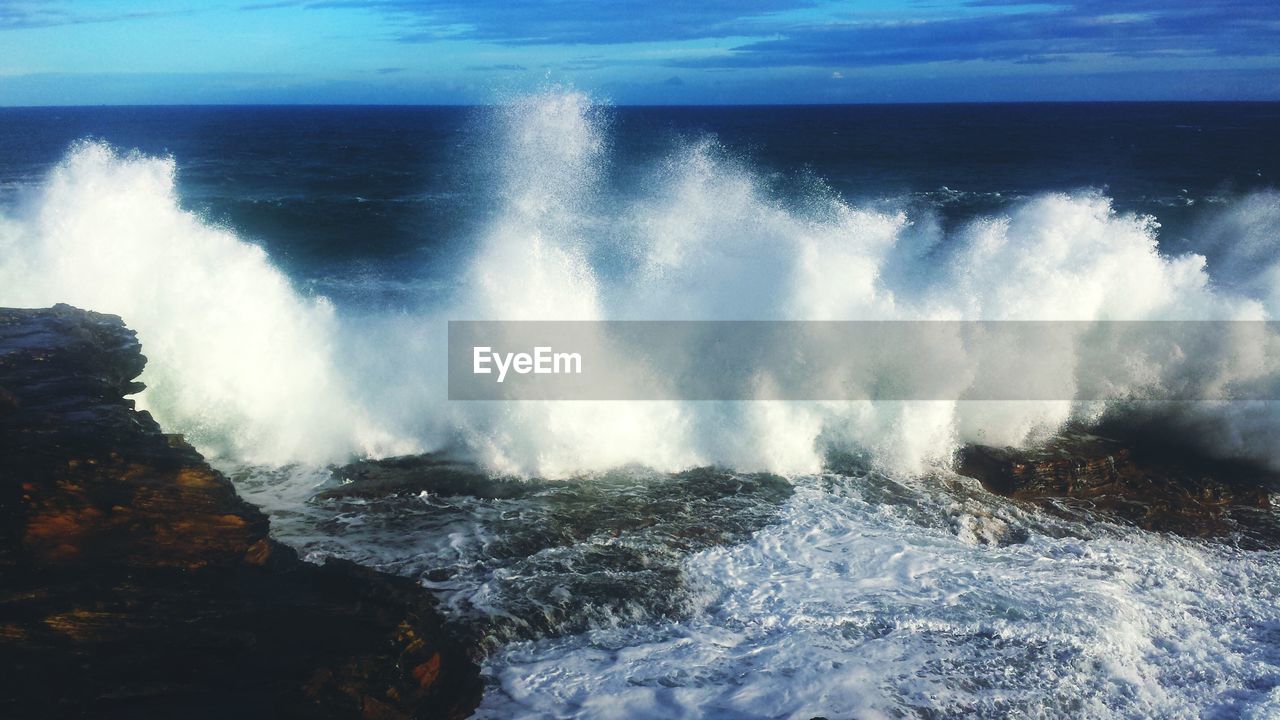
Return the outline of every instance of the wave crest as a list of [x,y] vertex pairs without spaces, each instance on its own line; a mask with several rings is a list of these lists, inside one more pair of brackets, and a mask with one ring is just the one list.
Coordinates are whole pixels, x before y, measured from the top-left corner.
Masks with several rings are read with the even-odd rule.
[[[1100,415],[1106,404],[935,402],[829,403],[522,403],[494,406],[446,402],[443,350],[446,319],[1009,319],[1062,320],[1270,319],[1280,314],[1280,203],[1275,192],[1249,196],[1201,224],[1204,253],[1164,254],[1157,219],[1119,212],[1098,192],[1041,194],[944,235],[930,216],[851,205],[815,182],[804,197],[783,197],[763,176],[710,141],[689,143],[658,162],[635,193],[625,194],[608,184],[607,115],[580,92],[553,90],[519,100],[497,113],[502,140],[487,159],[501,168],[494,218],[474,244],[459,290],[448,301],[420,313],[345,318],[325,300],[300,293],[260,248],[182,208],[174,188],[174,159],[120,154],[100,142],[74,146],[26,207],[0,222],[0,303],[42,305],[61,301],[122,315],[138,331],[150,359],[141,401],[167,428],[185,433],[204,450],[257,462],[330,462],[351,454],[382,455],[460,446],[492,467],[506,471],[558,475],[636,462],[667,470],[705,463],[784,472],[815,471],[832,450],[865,454],[883,468],[914,473],[949,460],[958,444],[975,441],[1018,445],[1076,418]],[[1280,415],[1272,403],[1172,409],[1185,422],[1214,429],[1204,436],[1229,441],[1231,452],[1280,465],[1272,445]],[[1266,363],[1247,372],[1275,372]]]

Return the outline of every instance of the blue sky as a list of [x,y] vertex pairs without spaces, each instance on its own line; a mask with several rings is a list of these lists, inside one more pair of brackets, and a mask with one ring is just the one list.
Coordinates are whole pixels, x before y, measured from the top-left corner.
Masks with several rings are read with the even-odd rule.
[[0,0],[0,105],[206,103],[485,103],[547,84],[571,84],[615,103],[792,103],[1164,99],[1280,99],[1280,0],[842,0],[705,0],[701,2],[611,2],[607,0],[248,0],[226,2],[217,0]]

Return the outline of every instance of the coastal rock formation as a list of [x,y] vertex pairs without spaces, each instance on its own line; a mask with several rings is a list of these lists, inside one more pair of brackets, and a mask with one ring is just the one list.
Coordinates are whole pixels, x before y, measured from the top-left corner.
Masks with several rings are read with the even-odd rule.
[[342,527],[340,543],[376,527],[367,540],[376,548],[388,538],[419,538],[453,532],[465,516],[468,527],[457,544],[470,546],[426,562],[419,553],[387,547],[401,569],[447,588],[483,588],[484,607],[471,603],[467,589],[451,597],[452,618],[466,628],[473,643],[487,648],[513,640],[531,640],[613,624],[686,616],[694,606],[686,565],[691,553],[743,542],[776,520],[778,512],[795,491],[788,479],[768,473],[741,473],[710,466],[669,473],[635,465],[558,480],[492,476],[477,466],[439,454],[359,461],[332,471],[340,484],[318,494],[313,505],[327,516],[306,531],[313,537],[342,526],[326,519],[360,514],[360,528]]
[[318,566],[302,562],[292,550],[269,539],[267,517],[237,496],[232,485],[179,436],[164,434],[154,420],[123,396],[143,389],[136,379],[146,362],[134,333],[119,318],[60,305],[44,310],[0,309],[0,576],[0,655],[5,677],[0,686],[0,717],[270,717],[363,718],[464,717],[479,703],[481,685],[474,662],[444,626],[431,598],[416,583],[337,561]]
[[1054,513],[1082,519],[1120,520],[1156,532],[1171,532],[1185,536],[1226,539],[1250,548],[1280,548],[1280,526],[1271,505],[1271,491],[1280,486],[1276,473],[1248,463],[1198,456],[1141,436],[1123,441],[1097,435],[1080,428],[1070,428],[1044,444],[1029,450],[972,445],[961,450],[957,465],[958,473],[978,479],[989,491],[1035,504]]

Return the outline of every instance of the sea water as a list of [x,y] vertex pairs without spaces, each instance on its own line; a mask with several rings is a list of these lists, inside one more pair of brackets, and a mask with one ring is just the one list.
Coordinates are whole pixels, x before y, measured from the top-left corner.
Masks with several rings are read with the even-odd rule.
[[[0,305],[65,303],[124,316],[149,356],[140,403],[169,431],[184,433],[273,516],[273,533],[315,560],[334,554],[422,580],[461,628],[487,650],[485,716],[678,717],[1228,717],[1280,715],[1280,574],[1274,554],[1109,525],[1061,520],[990,495],[949,467],[964,442],[1022,445],[1044,438],[1064,423],[1113,415],[1133,388],[1118,387],[1110,402],[460,403],[446,400],[444,344],[448,319],[999,320],[1273,320],[1280,316],[1280,104],[1171,104],[646,108],[603,107],[573,89],[553,88],[499,106],[478,108],[77,108],[0,110]],[[339,483],[334,463],[442,450],[511,480],[509,492],[318,500],[314,493]],[[1211,453],[1279,466],[1280,409],[1268,401],[1160,406],[1165,426]],[[1225,381],[1275,377],[1272,358],[1211,358]],[[1156,383],[1179,381],[1157,366]]]

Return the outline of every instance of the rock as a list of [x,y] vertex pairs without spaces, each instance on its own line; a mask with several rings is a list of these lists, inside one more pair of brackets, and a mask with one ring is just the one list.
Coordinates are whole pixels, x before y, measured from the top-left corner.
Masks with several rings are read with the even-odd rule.
[[1031,449],[969,445],[959,453],[957,472],[977,479],[990,491],[1038,505],[1053,512],[1080,519],[1121,520],[1149,530],[1193,537],[1228,539],[1250,548],[1280,548],[1280,526],[1271,505],[1271,491],[1280,485],[1276,472],[1244,462],[1209,458],[1159,444],[1146,437],[1121,440],[1096,435],[1081,428],[1069,428],[1047,442]]
[[508,499],[524,497],[543,488],[546,483],[509,477],[494,477],[475,464],[457,461],[436,453],[365,460],[333,469],[333,477],[343,484],[317,494],[320,499],[373,498],[402,493],[414,493],[427,492],[443,496],[464,495],[489,499]]
[[474,660],[443,623],[430,596],[414,582],[332,560],[322,567],[302,562],[292,550],[269,539],[267,517],[237,496],[231,484],[179,436],[166,434],[125,396],[143,389],[134,381],[146,363],[135,335],[117,318],[60,305],[44,310],[0,309],[0,575],[0,661],[5,669],[0,717],[212,717],[393,718],[466,716],[478,703],[482,687]]
[[[435,559],[403,558],[400,566],[445,589],[483,587],[484,607],[463,599],[454,602],[454,619],[466,625],[473,643],[486,647],[514,640],[531,640],[651,617],[684,618],[694,606],[685,571],[688,555],[705,549],[742,542],[773,521],[795,488],[785,478],[767,473],[739,473],[707,466],[670,474],[634,465],[567,479],[490,478],[475,466],[452,462],[436,454],[357,463],[333,470],[343,484],[319,494],[315,502],[330,519],[356,513],[363,519],[358,528],[320,520],[314,530],[341,532],[347,537],[373,526],[378,540],[438,534],[464,516],[468,526],[462,543],[478,537],[483,546]],[[404,496],[423,496],[415,503]]]

